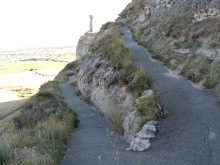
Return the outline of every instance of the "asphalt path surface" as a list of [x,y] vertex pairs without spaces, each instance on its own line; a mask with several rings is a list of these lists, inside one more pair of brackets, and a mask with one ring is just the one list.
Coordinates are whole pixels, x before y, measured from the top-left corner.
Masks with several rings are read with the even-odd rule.
[[164,66],[161,62],[153,59],[145,48],[137,44],[132,38],[132,34],[127,26],[123,26],[122,30],[124,34],[122,37],[124,44],[130,51],[134,59],[136,65],[144,68],[150,79],[152,87],[157,93],[159,97],[159,101],[165,112],[165,118],[159,120],[157,127],[158,131],[155,138],[151,141],[151,146],[148,150],[141,152],[125,151],[129,147],[124,139],[117,135],[114,130],[104,117],[93,107],[88,105],[77,96],[74,89],[70,84],[75,79],[72,75],[67,83],[60,84],[62,94],[69,106],[77,113],[80,120],[79,127],[75,129],[69,141],[67,150],[65,150],[63,159],[61,164],[66,165],[130,165],[216,165],[220,165],[220,105],[217,96],[210,92],[196,88],[194,85],[181,76],[175,74]]
[[218,101],[218,97],[214,93],[199,89],[194,85],[181,76],[175,74],[164,66],[163,63],[153,59],[146,49],[135,42],[134,41],[130,30],[126,25],[121,28],[123,33],[122,40],[131,53],[136,65],[143,68],[152,82],[152,88],[156,91],[159,96],[159,101],[165,112],[165,119],[160,121],[156,128],[159,130],[156,140],[151,148],[150,152],[154,153],[153,157],[149,159],[147,164],[181,164],[216,165],[220,164],[220,105]]
[[144,160],[141,158],[139,153],[125,150],[128,148],[128,144],[121,136],[117,135],[111,125],[107,121],[104,116],[99,113],[94,107],[90,106],[76,95],[76,93],[73,87],[70,83],[74,81],[74,76],[71,76],[68,82],[60,84],[62,91],[62,95],[65,99],[66,103],[77,113],[80,120],[79,127],[75,129],[70,138],[68,145],[68,149],[64,151],[64,156],[61,164],[66,165],[115,165],[120,164],[129,165],[144,164]]

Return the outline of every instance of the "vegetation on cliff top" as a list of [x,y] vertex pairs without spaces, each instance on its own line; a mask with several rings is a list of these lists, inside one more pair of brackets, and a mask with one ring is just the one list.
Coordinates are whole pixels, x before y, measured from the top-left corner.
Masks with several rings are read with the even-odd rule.
[[[133,60],[128,50],[124,45],[121,39],[121,33],[120,29],[124,21],[117,21],[114,23],[109,22],[105,24],[101,29],[96,38],[91,45],[90,50],[111,62],[113,67],[117,73],[117,77],[121,86],[126,86],[128,91],[135,97],[133,98],[139,98],[146,89],[147,91],[150,87],[146,72],[141,68],[137,68],[134,64]],[[140,124],[141,126],[150,120],[154,120],[158,117],[156,112],[159,112],[158,101],[156,97],[146,98],[145,101],[153,103],[146,106],[140,102],[138,103],[136,107],[138,111],[142,105],[146,107],[142,107],[144,112],[139,114],[141,119]],[[113,124],[117,131],[121,134],[123,133],[122,123],[123,123],[121,116],[120,109],[115,103],[109,104],[109,110],[106,115],[109,121]],[[101,66],[96,66],[99,67]]]
[[91,51],[95,52],[110,61],[113,67],[117,72],[117,76],[120,81],[121,86],[122,85],[126,85],[129,87],[128,88],[135,97],[139,97],[142,93],[145,90],[149,89],[148,79],[146,73],[140,68],[136,68],[133,62],[133,60],[129,52],[125,47],[123,44],[122,40],[120,39],[121,33],[120,28],[123,22],[118,21],[120,22],[112,23],[108,23],[104,25],[103,25],[102,29],[104,29],[104,32],[102,31],[98,34],[96,39],[95,40],[91,45]]

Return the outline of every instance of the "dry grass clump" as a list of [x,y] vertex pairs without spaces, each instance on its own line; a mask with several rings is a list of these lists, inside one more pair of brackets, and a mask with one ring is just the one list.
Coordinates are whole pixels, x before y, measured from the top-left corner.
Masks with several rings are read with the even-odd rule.
[[67,143],[68,136],[72,129],[76,120],[75,114],[71,110],[64,114],[57,112],[52,115],[47,119],[41,122],[38,122],[35,126],[24,128],[18,131],[11,122],[11,128],[6,130],[1,136],[0,142],[0,164],[6,163],[11,164],[59,164],[62,155],[63,145]]
[[108,29],[104,32],[99,34],[97,38],[95,40],[91,45],[91,51],[98,53],[101,53],[101,56],[107,59],[111,62],[114,67],[114,69],[119,70],[123,68],[123,64],[125,61],[126,60],[131,60],[131,58],[128,51],[124,46],[120,38],[120,29],[119,31],[120,26],[114,26],[109,29]]
[[136,71],[134,76],[133,79],[128,86],[128,88],[136,99],[138,97],[144,92],[142,91],[149,89],[149,81],[146,75],[146,73],[143,68],[138,68]]
[[112,123],[116,130],[120,135],[123,135],[124,131],[123,127],[122,126],[123,123],[122,116],[120,109],[120,107],[115,103],[109,103],[108,110],[106,115],[108,120]]

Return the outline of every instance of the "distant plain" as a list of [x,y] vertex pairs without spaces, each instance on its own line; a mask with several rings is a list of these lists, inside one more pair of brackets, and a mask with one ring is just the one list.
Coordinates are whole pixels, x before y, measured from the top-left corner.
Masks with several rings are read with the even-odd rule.
[[37,93],[40,86],[44,83],[53,79],[64,67],[68,63],[75,60],[75,49],[71,47],[56,47],[52,48],[47,48],[29,49],[13,51],[0,51],[0,131],[2,126],[13,118],[13,116],[19,113],[19,107],[22,106],[29,97]]

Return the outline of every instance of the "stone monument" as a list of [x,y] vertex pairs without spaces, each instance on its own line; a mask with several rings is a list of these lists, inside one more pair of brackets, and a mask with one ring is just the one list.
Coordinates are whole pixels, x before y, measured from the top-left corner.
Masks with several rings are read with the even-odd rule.
[[93,15],[89,15],[90,21],[90,28],[89,32],[93,32]]

